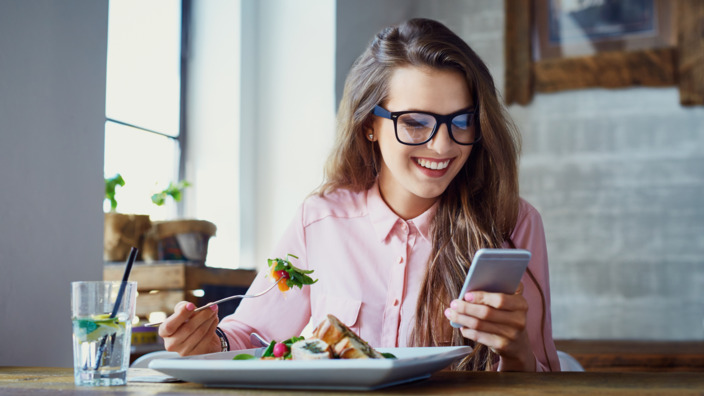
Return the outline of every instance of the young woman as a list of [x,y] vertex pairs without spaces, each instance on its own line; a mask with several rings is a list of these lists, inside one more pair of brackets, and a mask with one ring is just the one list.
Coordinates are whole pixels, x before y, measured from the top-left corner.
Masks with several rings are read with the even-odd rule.
[[[318,193],[305,200],[271,257],[285,258],[288,253],[298,256],[293,265],[313,270],[318,283],[285,293],[271,292],[262,297],[243,301],[236,312],[217,323],[217,307],[193,314],[194,304],[181,302],[159,330],[167,349],[184,355],[221,351],[224,339],[232,350],[252,347],[249,334],[256,332],[268,339],[283,340],[299,334],[307,324],[316,324],[332,313],[374,347],[474,345],[474,353],[459,364],[459,368],[528,371],[560,370],[552,335],[547,255],[542,220],[535,209],[519,197],[517,163],[521,140],[501,104],[487,67],[466,43],[440,23],[425,19],[414,19],[380,32],[354,65],[348,77],[338,115],[338,139],[326,166],[326,180]],[[515,294],[473,292],[455,300],[475,253],[479,248],[525,248],[533,253],[528,270]],[[273,281],[261,273],[249,289],[256,292],[266,289]],[[450,327],[450,320],[462,324],[461,330]]]

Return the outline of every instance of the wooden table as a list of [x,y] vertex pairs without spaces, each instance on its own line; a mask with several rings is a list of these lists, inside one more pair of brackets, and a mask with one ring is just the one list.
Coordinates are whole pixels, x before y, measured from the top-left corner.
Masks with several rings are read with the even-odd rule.
[[75,387],[71,368],[0,367],[0,395],[89,395],[158,394],[181,395],[306,395],[310,394],[325,395],[339,395],[343,394],[370,395],[395,394],[400,395],[530,395],[551,394],[568,395],[704,395],[704,374],[691,372],[640,373],[633,372],[619,373],[504,373],[482,372],[456,372],[440,371],[427,380],[392,387],[376,391],[358,392],[271,390],[260,390],[207,388],[193,383],[130,383],[126,386],[97,388]]

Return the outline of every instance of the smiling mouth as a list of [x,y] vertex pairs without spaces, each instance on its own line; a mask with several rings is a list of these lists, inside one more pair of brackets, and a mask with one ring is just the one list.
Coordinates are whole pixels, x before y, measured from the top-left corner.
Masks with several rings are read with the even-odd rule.
[[424,168],[430,169],[433,170],[442,170],[448,167],[448,166],[451,161],[452,160],[438,161],[433,161],[425,159],[417,158],[416,160],[417,164]]

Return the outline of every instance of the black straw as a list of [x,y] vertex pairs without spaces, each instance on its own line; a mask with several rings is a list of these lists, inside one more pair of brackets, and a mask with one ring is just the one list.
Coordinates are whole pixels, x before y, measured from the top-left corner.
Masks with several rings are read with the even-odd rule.
[[119,289],[117,298],[112,312],[109,318],[114,318],[117,314],[126,286],[131,270],[133,264],[135,260],[138,249],[132,246],[126,265],[125,271],[123,275],[122,281]]
[[[119,307],[121,303],[132,266],[135,260],[138,249],[132,246],[126,265],[126,267],[115,304],[112,312],[110,318],[116,317]],[[94,367],[95,371],[99,369],[103,357],[108,335],[102,337],[97,353],[96,363]],[[114,333],[111,337],[112,339],[110,350],[110,355],[115,341]]]

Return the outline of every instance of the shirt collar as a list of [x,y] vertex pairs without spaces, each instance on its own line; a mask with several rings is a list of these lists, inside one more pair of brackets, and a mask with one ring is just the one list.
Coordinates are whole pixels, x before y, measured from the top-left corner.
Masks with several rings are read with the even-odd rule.
[[[395,226],[404,221],[400,217],[393,212],[386,203],[381,196],[377,180],[371,188],[367,192],[367,207],[370,220],[378,238],[383,241],[387,238]],[[413,224],[424,239],[429,240],[429,233],[430,225],[438,206],[438,201],[430,208],[420,215],[413,219],[408,220],[408,224]]]

